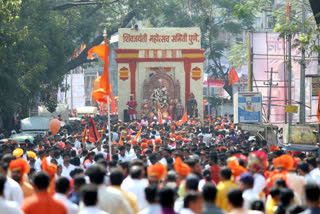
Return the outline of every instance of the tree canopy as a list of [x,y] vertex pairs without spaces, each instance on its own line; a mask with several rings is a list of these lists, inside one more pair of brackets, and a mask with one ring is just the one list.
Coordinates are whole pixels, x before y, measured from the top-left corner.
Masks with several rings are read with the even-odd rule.
[[[86,0],[81,1],[35,0],[22,1],[18,0],[0,0],[0,58],[1,62],[0,71],[0,81],[1,85],[0,98],[2,102],[0,109],[0,116],[4,117],[15,112],[20,112],[26,116],[30,107],[40,97],[40,102],[52,104],[53,100],[52,95],[57,89],[66,74],[76,67],[92,63],[87,57],[87,51],[92,47],[99,44],[103,41],[103,29],[107,29],[109,37],[118,31],[119,27],[131,27],[138,21],[142,21],[147,27],[187,27],[196,26],[200,27],[202,36],[202,48],[206,50],[207,63],[206,72],[211,76],[227,80],[227,75],[229,68],[225,66],[228,62],[227,55],[241,56],[244,60],[245,55],[241,55],[244,45],[242,33],[247,30],[253,29],[255,18],[261,9],[270,6],[273,1],[269,0],[159,0]],[[80,50],[81,44],[86,44],[86,48],[73,58],[75,49]],[[232,93],[231,86],[224,87],[231,96]],[[279,18],[279,24],[283,23]],[[280,29],[286,29],[282,25]]]

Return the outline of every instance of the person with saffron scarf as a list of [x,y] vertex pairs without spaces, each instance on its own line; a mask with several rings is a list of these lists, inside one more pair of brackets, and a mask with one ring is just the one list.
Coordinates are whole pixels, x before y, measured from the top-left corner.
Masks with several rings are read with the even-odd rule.
[[9,165],[12,179],[16,181],[20,186],[23,192],[24,198],[28,197],[34,194],[34,190],[31,184],[26,181],[25,180],[23,177],[24,175],[29,173],[30,168],[26,160],[22,158],[17,158],[19,159],[13,160],[11,161]]
[[51,163],[48,164],[45,156],[42,160],[42,165],[41,163],[42,170],[48,174],[49,176],[49,181],[50,181],[48,189],[49,194],[52,196],[55,194],[55,175],[57,171],[57,166],[55,164]]

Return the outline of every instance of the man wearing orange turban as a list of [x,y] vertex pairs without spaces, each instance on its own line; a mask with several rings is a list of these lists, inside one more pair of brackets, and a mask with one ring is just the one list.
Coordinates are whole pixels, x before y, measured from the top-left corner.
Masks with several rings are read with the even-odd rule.
[[158,184],[158,182],[166,176],[167,170],[166,166],[160,163],[157,163],[157,164],[149,166],[148,165],[147,171],[148,179],[150,183],[154,183]]
[[29,173],[30,168],[27,161],[22,158],[17,158],[19,159],[13,160],[11,161],[9,165],[12,179],[16,181],[20,186],[23,192],[24,198],[28,197],[34,194],[34,190],[32,186],[28,182],[24,180],[23,175]]
[[174,167],[178,175],[178,180],[180,181],[184,179],[191,171],[191,170],[190,166],[184,163],[183,162],[181,158],[181,157],[178,156],[175,160]]

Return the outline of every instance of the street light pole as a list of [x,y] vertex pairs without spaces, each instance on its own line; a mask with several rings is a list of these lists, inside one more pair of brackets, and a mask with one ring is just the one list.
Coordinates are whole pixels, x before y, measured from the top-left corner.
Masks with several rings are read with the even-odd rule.
[[[291,105],[292,103],[292,96],[291,92],[292,86],[292,73],[291,56],[291,32],[288,36],[288,105]],[[289,137],[290,135],[290,131],[292,123],[292,113],[288,113],[288,118],[289,122],[288,129]],[[291,11],[289,7],[289,15],[288,24],[290,24],[290,13]]]
[[[302,53],[301,54],[301,61],[300,66],[301,64],[300,75],[300,103],[299,114],[299,118],[300,124],[304,125],[305,123],[305,49],[302,45],[301,49]],[[305,21],[305,0],[303,0],[302,7],[302,34],[306,33],[305,32],[305,25],[304,27]]]

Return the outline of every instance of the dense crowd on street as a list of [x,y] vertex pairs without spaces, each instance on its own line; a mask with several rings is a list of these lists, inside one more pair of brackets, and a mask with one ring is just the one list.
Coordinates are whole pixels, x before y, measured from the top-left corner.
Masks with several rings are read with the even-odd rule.
[[101,117],[96,117],[94,126],[86,120],[83,125],[63,127],[53,136],[50,131],[45,136],[38,135],[32,143],[28,139],[24,143],[8,142],[0,146],[0,214],[24,213],[29,214],[106,214],[175,214],[217,214],[230,213],[234,214],[257,213],[273,214],[320,213],[319,203],[320,195],[320,158],[314,153],[285,151],[280,142],[266,142],[248,132],[235,129],[232,122],[226,118],[212,118],[203,122],[189,121],[182,124],[172,122],[160,124],[156,121],[138,120],[131,122],[111,121],[111,132],[108,131],[106,121]]

